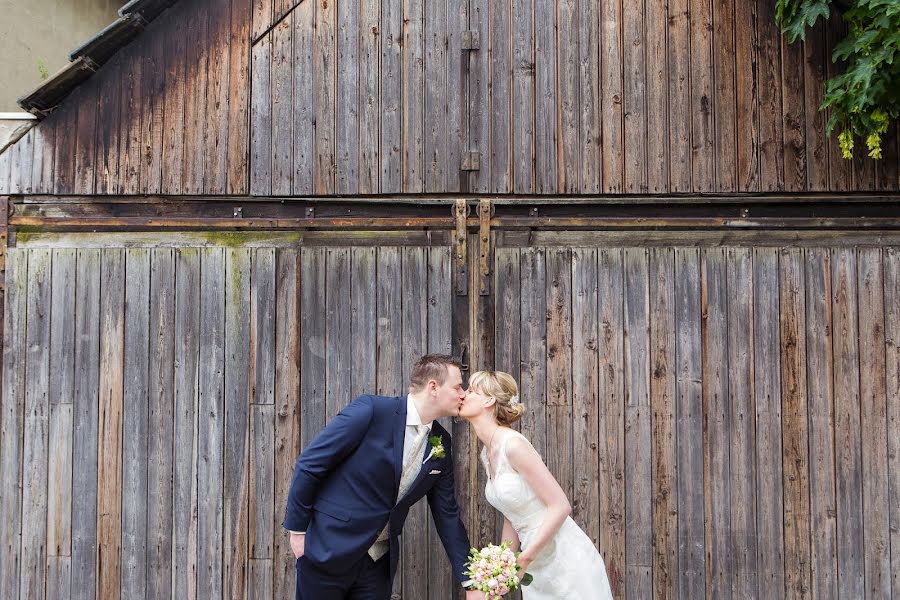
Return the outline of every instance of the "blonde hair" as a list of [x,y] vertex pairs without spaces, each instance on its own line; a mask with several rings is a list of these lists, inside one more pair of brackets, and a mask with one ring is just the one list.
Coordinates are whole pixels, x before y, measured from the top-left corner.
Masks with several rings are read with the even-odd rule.
[[494,410],[495,418],[500,425],[509,426],[522,417],[526,410],[518,398],[518,387],[514,378],[508,373],[500,371],[478,371],[469,378],[469,385],[478,389],[486,395],[495,399]]

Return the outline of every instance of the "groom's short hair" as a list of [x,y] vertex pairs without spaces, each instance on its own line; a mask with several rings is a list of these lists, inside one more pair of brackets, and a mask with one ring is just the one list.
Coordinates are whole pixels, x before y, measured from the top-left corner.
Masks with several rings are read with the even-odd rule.
[[427,354],[419,359],[412,369],[410,385],[415,391],[421,390],[428,382],[433,379],[440,385],[444,383],[448,376],[448,367],[453,366],[461,370],[461,363],[449,355],[437,354]]

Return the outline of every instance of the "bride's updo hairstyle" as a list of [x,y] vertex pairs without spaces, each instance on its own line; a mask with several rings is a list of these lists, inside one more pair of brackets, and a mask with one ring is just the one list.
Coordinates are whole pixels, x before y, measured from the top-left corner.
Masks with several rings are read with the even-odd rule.
[[496,420],[500,425],[509,426],[522,417],[525,411],[523,404],[519,400],[517,383],[510,373],[499,371],[478,371],[469,378],[469,385],[476,388],[486,395],[495,399],[494,411]]

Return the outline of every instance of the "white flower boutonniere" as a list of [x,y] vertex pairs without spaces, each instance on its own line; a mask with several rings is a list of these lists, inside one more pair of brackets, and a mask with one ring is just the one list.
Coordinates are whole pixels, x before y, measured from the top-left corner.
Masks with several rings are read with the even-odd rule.
[[442,436],[434,436],[427,438],[431,447],[431,451],[423,463],[431,459],[432,457],[440,459],[445,457],[445,450],[442,444]]

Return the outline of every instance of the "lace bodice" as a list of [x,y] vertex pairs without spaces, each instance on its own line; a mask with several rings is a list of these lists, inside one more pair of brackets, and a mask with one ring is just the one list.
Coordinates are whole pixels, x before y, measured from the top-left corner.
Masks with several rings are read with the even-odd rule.
[[546,507],[521,475],[516,472],[509,463],[506,451],[511,439],[516,438],[526,445],[532,451],[536,452],[527,439],[516,431],[505,432],[497,452],[493,474],[486,447],[482,448],[481,458],[488,475],[488,480],[485,491],[488,502],[508,519],[521,538],[539,527],[543,519]]

